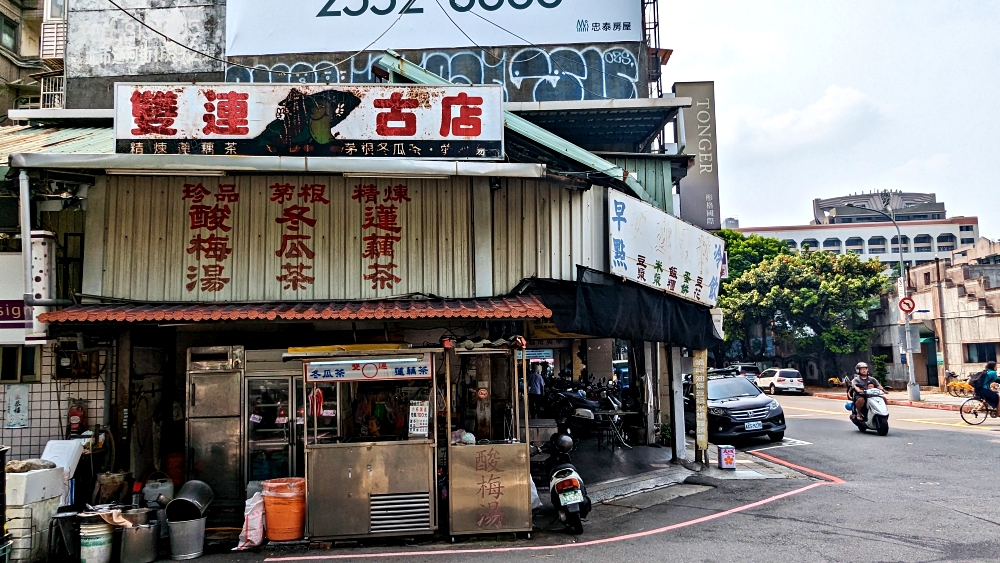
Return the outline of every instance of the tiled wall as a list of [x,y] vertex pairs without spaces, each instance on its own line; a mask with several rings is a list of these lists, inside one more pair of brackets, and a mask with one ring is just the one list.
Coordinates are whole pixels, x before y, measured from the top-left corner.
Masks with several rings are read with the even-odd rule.
[[[42,350],[41,369],[41,382],[29,384],[29,427],[21,429],[6,429],[6,385],[0,385],[0,444],[10,446],[9,459],[26,459],[40,457],[48,440],[65,438],[68,411],[73,399],[86,399],[87,422],[90,430],[102,422],[104,409],[104,373],[100,379],[56,381],[54,377],[55,359],[52,345],[45,345]],[[101,363],[111,369],[106,352],[101,352]]]

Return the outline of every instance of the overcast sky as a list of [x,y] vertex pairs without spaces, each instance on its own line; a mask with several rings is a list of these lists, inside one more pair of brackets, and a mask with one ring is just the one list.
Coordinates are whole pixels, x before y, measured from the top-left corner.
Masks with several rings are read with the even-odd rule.
[[742,226],[806,224],[812,217],[812,199],[887,189],[936,193],[950,216],[979,216],[981,235],[1000,238],[1000,222],[995,218],[1000,202],[1000,1],[791,1],[699,0],[691,2],[660,1],[662,46],[674,50],[664,76],[665,89],[675,81],[714,80],[716,89],[722,217],[737,216]]

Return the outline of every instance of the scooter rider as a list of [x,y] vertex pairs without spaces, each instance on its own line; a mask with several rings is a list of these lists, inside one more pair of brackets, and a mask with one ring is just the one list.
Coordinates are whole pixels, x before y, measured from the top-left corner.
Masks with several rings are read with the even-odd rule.
[[879,382],[873,377],[869,377],[869,369],[867,364],[863,362],[859,362],[856,366],[856,375],[851,384],[853,390],[855,394],[854,404],[855,408],[855,418],[863,419],[866,411],[866,399],[864,395],[865,391],[870,387],[878,388],[884,392],[885,390]]

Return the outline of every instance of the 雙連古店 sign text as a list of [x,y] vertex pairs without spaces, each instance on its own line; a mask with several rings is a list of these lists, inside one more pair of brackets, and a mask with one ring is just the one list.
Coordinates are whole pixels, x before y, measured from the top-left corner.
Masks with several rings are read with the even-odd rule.
[[503,104],[501,86],[432,86],[219,84],[142,84],[118,83],[115,92],[115,120],[116,152],[129,154],[256,155],[280,156],[463,159],[499,159],[503,157]]

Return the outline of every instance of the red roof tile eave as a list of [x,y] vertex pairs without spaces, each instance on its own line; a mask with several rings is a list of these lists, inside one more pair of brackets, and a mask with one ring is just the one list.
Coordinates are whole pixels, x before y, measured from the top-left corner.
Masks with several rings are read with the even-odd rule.
[[46,323],[89,322],[189,322],[258,320],[408,320],[431,319],[489,319],[522,320],[551,318],[553,312],[532,295],[503,298],[459,299],[424,301],[380,301],[316,303],[291,305],[287,303],[227,304],[192,303],[188,305],[167,304],[80,305],[40,315],[39,320]]

